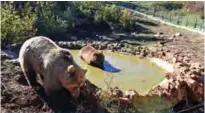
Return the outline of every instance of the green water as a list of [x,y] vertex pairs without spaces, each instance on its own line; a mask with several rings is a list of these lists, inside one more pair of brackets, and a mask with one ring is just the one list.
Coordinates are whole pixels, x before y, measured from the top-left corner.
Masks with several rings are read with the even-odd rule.
[[[113,73],[108,72],[91,66],[87,64],[82,60],[79,58],[77,50],[71,50],[75,60],[80,66],[85,67],[88,69],[87,75],[86,75],[88,79],[99,87],[105,89],[107,88],[107,83],[108,85],[111,81],[111,86],[115,87],[116,86],[124,90],[130,89],[134,89],[141,94],[144,94],[148,92],[153,86],[157,84],[163,79],[166,72],[162,69],[156,65],[149,61],[145,59],[139,59],[134,56],[121,54],[119,53],[113,53],[108,51],[104,51],[105,59],[114,67],[120,70],[119,72]],[[109,70],[109,66],[107,68],[105,64],[105,68]]]

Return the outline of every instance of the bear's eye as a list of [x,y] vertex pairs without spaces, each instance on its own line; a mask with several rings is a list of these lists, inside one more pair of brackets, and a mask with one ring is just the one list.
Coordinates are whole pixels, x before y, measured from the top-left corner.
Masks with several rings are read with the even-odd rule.
[[76,71],[73,72],[68,74],[69,77],[73,77],[76,73]]

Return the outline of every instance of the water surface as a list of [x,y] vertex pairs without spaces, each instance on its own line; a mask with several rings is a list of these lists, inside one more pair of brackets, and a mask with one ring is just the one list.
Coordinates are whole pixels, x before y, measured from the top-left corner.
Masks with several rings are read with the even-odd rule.
[[87,75],[86,75],[88,79],[99,87],[105,89],[106,89],[109,84],[113,87],[117,86],[121,89],[125,90],[130,89],[134,89],[140,93],[143,94],[147,93],[153,86],[157,84],[163,79],[166,72],[161,68],[149,61],[145,59],[139,59],[134,56],[121,54],[119,53],[115,53],[107,51],[104,51],[105,58],[106,60],[104,64],[105,71],[102,70],[95,67],[93,67],[87,64],[82,60],[79,58],[78,54],[78,50],[71,50],[72,53],[74,57],[75,61],[83,67],[86,67],[88,70]]

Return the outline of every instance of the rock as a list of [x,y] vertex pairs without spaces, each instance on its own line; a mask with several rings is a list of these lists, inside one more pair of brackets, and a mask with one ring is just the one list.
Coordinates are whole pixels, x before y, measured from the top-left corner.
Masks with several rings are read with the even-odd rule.
[[178,62],[182,62],[183,61],[183,57],[179,56],[175,56],[172,61],[174,63]]
[[190,68],[193,69],[198,69],[204,67],[199,63],[192,63]]
[[186,92],[186,88],[184,84],[184,82],[174,80],[176,81],[173,81],[173,79],[167,80],[169,79],[164,79],[162,82],[150,91],[150,94],[155,95],[159,95],[157,96],[163,97],[170,101],[173,104],[175,104],[181,100],[185,96]]
[[139,94],[139,93],[134,90],[128,90],[123,92],[123,97],[130,99],[128,100],[132,100],[140,95]]
[[11,103],[12,104],[8,104],[7,107],[12,110],[17,109],[19,106],[17,104]]
[[44,101],[43,103],[42,100],[38,97],[40,96],[35,95],[37,96],[32,96],[32,98],[29,98],[29,104],[31,104],[33,106],[39,106],[39,105],[43,106],[44,105]]
[[130,104],[131,103],[130,99],[123,97],[119,97],[118,99],[121,105],[122,104]]
[[124,47],[124,44],[122,43],[118,43],[117,47],[118,46],[120,48]]
[[14,78],[17,82],[23,85],[29,86],[28,85],[27,81],[24,75],[16,75]]
[[16,66],[20,66],[18,59],[14,59],[10,60],[6,60],[7,63],[11,63],[15,65]]
[[175,37],[175,35],[173,35],[169,37],[168,40],[173,40]]
[[12,59],[12,56],[11,56],[6,53],[2,51],[1,52],[1,60],[10,59]]
[[146,47],[142,49],[141,48],[140,55],[138,55],[142,58],[147,56],[149,51],[150,50]]
[[178,37],[183,35],[180,34],[182,33],[175,33],[174,37],[175,36]]
[[1,113],[9,113],[9,111],[1,107]]
[[160,35],[163,35],[163,32],[159,32],[153,36],[158,37],[160,37]]
[[22,98],[20,98],[16,99],[15,103],[22,106],[24,105],[28,105],[29,104],[29,100],[24,97]]
[[179,69],[181,73],[185,74],[189,71],[191,70],[187,67],[182,67]]
[[3,104],[8,103],[11,99],[12,98],[12,94],[10,93],[6,93],[8,92],[4,91],[2,96],[1,97],[1,104]]
[[190,78],[186,78],[185,80],[188,86],[188,88],[189,88],[191,92],[189,93],[189,97],[190,97],[194,100],[199,100],[204,97],[204,94],[203,85],[198,82],[197,81]]
[[142,58],[146,57],[147,55],[147,53],[145,52],[141,52],[139,56],[137,54],[137,57]]
[[184,63],[185,62],[190,62],[191,58],[186,56],[183,58]]
[[199,69],[192,69],[191,72],[196,75],[201,76],[201,70]]
[[119,97],[123,97],[123,92],[117,87],[115,87],[115,88],[111,90],[112,94],[115,96]]

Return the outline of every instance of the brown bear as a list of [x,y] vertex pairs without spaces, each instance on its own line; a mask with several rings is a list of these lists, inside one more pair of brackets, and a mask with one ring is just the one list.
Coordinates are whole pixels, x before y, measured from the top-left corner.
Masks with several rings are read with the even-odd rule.
[[90,45],[88,45],[84,47],[79,51],[79,55],[81,59],[82,59],[87,63],[93,66],[99,67],[99,68],[103,69],[103,66],[105,58],[103,52],[99,50],[97,50],[89,44]]
[[[54,43],[53,41],[46,37],[41,36],[37,36],[30,39],[25,42],[22,46],[20,50],[19,57],[19,62],[25,76],[30,86],[34,88],[38,88],[37,93],[48,102],[48,103],[54,110],[60,110],[64,112],[68,108],[69,104],[67,104],[67,101],[69,101],[73,99],[78,97],[80,93],[80,89],[83,85],[86,80],[85,75],[87,71],[87,70],[80,67],[73,59],[73,57],[69,50],[61,48]],[[41,77],[43,82],[43,86],[38,83],[36,79],[37,75]],[[70,107],[73,108],[71,105],[70,103]]]

